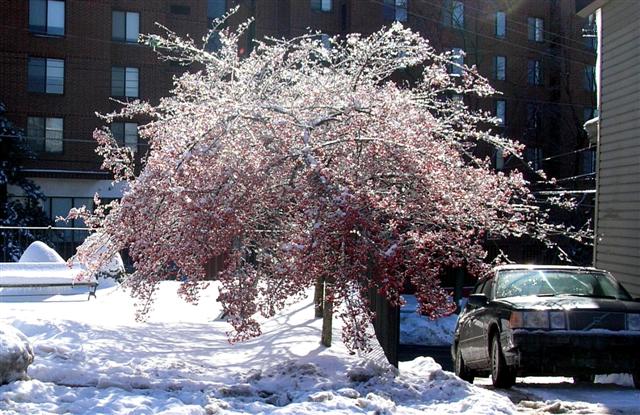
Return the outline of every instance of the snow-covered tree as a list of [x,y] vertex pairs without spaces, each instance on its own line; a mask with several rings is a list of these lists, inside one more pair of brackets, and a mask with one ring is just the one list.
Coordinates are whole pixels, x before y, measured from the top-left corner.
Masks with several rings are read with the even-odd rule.
[[[50,221],[46,217],[41,205],[44,196],[35,183],[20,174],[20,161],[34,156],[27,144],[22,130],[16,127],[5,115],[6,110],[4,104],[0,101],[0,225],[15,227],[42,226],[50,225]],[[1,229],[0,234],[0,248],[7,260],[17,261],[26,247],[37,238],[29,229]],[[16,186],[21,189],[20,197],[8,198],[8,185]]]
[[[73,210],[70,215],[86,217],[87,225],[99,228],[100,237],[79,247],[77,259],[94,258],[98,248],[107,246],[102,258],[127,247],[137,269],[126,282],[140,301],[140,312],[147,312],[158,282],[171,274],[182,278],[181,294],[194,302],[205,275],[205,264],[217,255],[228,254],[220,276],[221,290],[219,299],[233,328],[229,339],[237,341],[261,334],[256,312],[268,317],[320,280],[324,281],[329,300],[345,323],[344,339],[350,348],[366,348],[365,326],[373,316],[366,302],[366,292],[372,288],[398,304],[402,287],[409,280],[416,288],[421,312],[432,317],[450,311],[452,307],[438,281],[443,267],[463,267],[478,277],[489,269],[482,246],[486,233],[496,236],[529,235],[552,244],[550,237],[563,231],[545,223],[545,216],[518,171],[509,174],[493,171],[488,160],[477,157],[473,151],[481,141],[500,148],[507,153],[519,154],[520,146],[485,130],[497,121],[487,114],[468,109],[453,95],[472,94],[483,98],[495,92],[473,67],[461,67],[458,75],[450,75],[451,55],[436,53],[426,39],[398,24],[365,37],[356,34],[330,40],[331,48],[315,34],[258,44],[250,56],[239,57],[237,43],[242,29],[220,31],[221,49],[214,53],[169,31],[165,37],[152,35],[143,39],[166,59],[194,65],[200,70],[177,77],[172,93],[155,106],[145,102],[128,103],[121,111],[104,116],[107,123],[123,118],[146,116],[153,120],[140,128],[140,136],[149,141],[149,152],[140,175],[134,176],[130,150],[118,146],[107,128],[94,132],[105,166],[129,186],[119,204],[110,204],[110,214],[91,217],[85,210]],[[407,67],[420,72],[418,80],[407,86],[397,74]],[[93,261],[88,268],[96,268],[100,261]]]

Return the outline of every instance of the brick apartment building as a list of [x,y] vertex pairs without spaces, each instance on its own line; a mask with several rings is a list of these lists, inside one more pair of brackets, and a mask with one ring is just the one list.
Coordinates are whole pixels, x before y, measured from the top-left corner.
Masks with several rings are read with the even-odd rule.
[[[159,32],[155,22],[199,40],[206,31],[211,19],[219,15],[228,7],[239,5],[241,10],[228,23],[234,25],[253,15],[255,22],[249,27],[239,53],[249,53],[253,40],[267,36],[288,37],[316,30],[328,36],[357,32],[368,34],[397,19],[428,37],[437,50],[464,50],[464,63],[475,65],[504,94],[493,99],[467,100],[468,105],[492,112],[503,120],[500,133],[527,144],[526,157],[537,167],[545,168],[566,189],[593,187],[594,158],[582,126],[595,112],[595,38],[583,36],[593,30],[589,20],[575,15],[575,0],[189,0],[0,0],[0,100],[6,104],[8,117],[18,126],[24,128],[38,159],[24,161],[24,173],[39,185],[47,197],[45,209],[52,218],[66,214],[71,206],[91,205],[95,191],[107,198],[117,198],[122,192],[99,167],[100,161],[94,152],[93,130],[103,124],[94,112],[105,113],[119,107],[109,97],[125,100],[138,98],[155,102],[169,92],[172,76],[186,69],[158,61],[154,52],[136,43],[138,33]],[[115,125],[114,132],[121,141],[135,150],[139,159],[146,152],[145,142],[138,142],[135,121],[124,120]],[[519,162],[489,152],[499,170],[520,167]],[[69,245],[75,245],[82,236],[64,235]],[[12,188],[8,196],[18,196]]]

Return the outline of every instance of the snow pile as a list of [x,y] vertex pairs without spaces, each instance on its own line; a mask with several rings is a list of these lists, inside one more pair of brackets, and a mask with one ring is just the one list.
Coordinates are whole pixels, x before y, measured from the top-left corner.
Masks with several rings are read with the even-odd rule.
[[[70,265],[53,249],[42,242],[36,240],[25,250],[18,262],[0,263],[0,285],[10,286],[17,285],[72,284],[78,282],[96,282],[96,276],[84,276],[85,268],[80,264],[75,262]],[[5,287],[0,289],[0,296],[51,295],[68,293],[73,294],[78,292],[77,287],[40,287],[36,288],[30,287]],[[99,275],[104,276],[119,277],[125,272],[121,257],[117,254]]]
[[52,248],[40,241],[35,241],[29,245],[20,258],[18,262],[21,263],[65,263],[65,260]]
[[34,353],[31,345],[25,335],[15,328],[6,324],[0,323],[0,385],[18,380],[28,379],[27,369],[34,359]]
[[33,343],[36,359],[28,369],[32,380],[16,382],[0,387],[0,412],[29,413],[107,413],[238,414],[271,413],[278,414],[355,413],[515,414],[515,407],[508,399],[493,392],[471,385],[444,371],[429,357],[402,364],[399,371],[385,362],[375,362],[349,353],[340,340],[340,320],[334,322],[334,347],[326,348],[320,345],[321,319],[315,319],[311,292],[305,300],[291,305],[280,314],[263,322],[263,336],[243,343],[230,345],[225,334],[229,327],[226,322],[214,319],[222,310],[217,302],[218,284],[213,282],[203,293],[198,305],[185,304],[175,293],[178,283],[169,281],[161,283],[154,308],[145,324],[134,321],[134,305],[129,295],[118,287],[100,288],[96,300],[88,301],[57,301],[0,304],[0,321],[5,320],[26,334]]
[[39,263],[0,263],[0,284],[4,285],[27,284],[40,284],[71,283],[75,281],[88,281],[88,279],[81,279],[81,273],[84,269],[75,265],[71,269],[65,262],[61,263],[45,262]]
[[416,312],[417,306],[417,301],[415,296],[411,295],[405,295],[404,297],[406,304],[401,308],[400,315],[400,343],[404,344],[434,346],[440,346],[451,345],[458,315],[454,314],[433,320]]

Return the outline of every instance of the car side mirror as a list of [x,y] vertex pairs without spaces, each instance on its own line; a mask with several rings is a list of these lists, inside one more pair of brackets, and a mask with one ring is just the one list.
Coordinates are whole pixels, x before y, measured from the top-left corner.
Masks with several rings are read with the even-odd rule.
[[471,294],[468,300],[468,303],[470,306],[475,308],[480,307],[487,305],[488,301],[488,300],[485,294]]

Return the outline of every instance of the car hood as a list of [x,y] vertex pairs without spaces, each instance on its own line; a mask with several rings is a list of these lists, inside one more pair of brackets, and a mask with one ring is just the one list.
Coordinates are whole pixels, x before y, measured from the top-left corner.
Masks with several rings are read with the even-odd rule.
[[640,302],[611,299],[583,297],[563,295],[549,297],[525,296],[502,298],[496,301],[515,309],[532,310],[541,309],[572,309],[595,310],[610,311],[633,312],[640,313]]

